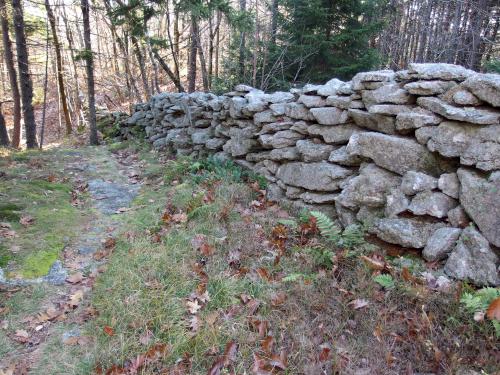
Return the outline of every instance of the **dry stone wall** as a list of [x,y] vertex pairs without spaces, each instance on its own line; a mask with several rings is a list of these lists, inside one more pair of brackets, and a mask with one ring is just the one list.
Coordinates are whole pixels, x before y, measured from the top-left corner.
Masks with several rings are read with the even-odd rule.
[[124,126],[139,126],[144,128],[148,139],[156,149],[173,151],[180,155],[201,155],[212,154],[221,159],[230,159],[265,176],[269,182],[268,199],[296,206],[322,210],[345,226],[360,222],[371,222],[370,231],[384,241],[410,248],[422,249],[424,257],[430,261],[445,260],[445,273],[459,279],[468,279],[480,285],[499,285],[500,209],[500,75],[475,73],[460,66],[444,64],[411,64],[408,70],[396,72],[385,70],[357,74],[349,83],[333,79],[323,85],[307,85],[303,88],[269,94],[245,85],[237,85],[234,91],[221,96],[199,92],[190,94],[164,93],[154,96],[150,102],[138,105]]

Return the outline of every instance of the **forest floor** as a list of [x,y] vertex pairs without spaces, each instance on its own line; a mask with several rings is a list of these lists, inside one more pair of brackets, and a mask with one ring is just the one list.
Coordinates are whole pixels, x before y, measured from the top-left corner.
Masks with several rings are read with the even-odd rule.
[[[335,240],[326,235],[328,224],[306,212],[295,213],[265,200],[265,181],[233,164],[223,164],[210,160],[173,159],[158,154],[141,145],[127,143],[100,147],[60,147],[41,152],[20,152],[0,151],[0,282],[0,374],[359,374],[490,374],[500,369],[499,341],[491,322],[480,314],[488,305],[477,291],[465,283],[443,282],[436,264],[425,264],[415,252],[379,244],[359,230],[335,235]],[[477,304],[471,312],[459,301],[466,295]]]

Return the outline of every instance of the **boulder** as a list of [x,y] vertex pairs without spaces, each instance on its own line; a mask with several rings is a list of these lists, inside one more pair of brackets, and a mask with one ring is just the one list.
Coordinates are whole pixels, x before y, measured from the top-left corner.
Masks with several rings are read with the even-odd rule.
[[325,162],[309,163],[294,162],[290,163],[284,164],[277,170],[276,177],[288,185],[305,188],[305,189],[319,191],[334,191],[338,190],[342,181],[353,173],[353,171],[336,165]]
[[461,168],[456,172],[460,181],[460,202],[468,215],[478,227],[482,234],[495,246],[500,247],[500,172],[492,173],[489,179],[484,178],[474,171]]
[[271,150],[268,156],[270,160],[276,161],[293,160],[299,160],[300,158],[300,153],[299,153],[297,148],[295,147],[286,147],[284,148]]
[[361,127],[366,128],[388,134],[395,134],[395,121],[394,117],[390,116],[385,116],[378,114],[373,114],[366,111],[355,109],[348,109],[349,116],[353,119],[356,124]]
[[448,220],[450,224],[454,227],[464,228],[468,226],[470,224],[470,220],[465,211],[461,205],[458,205],[458,206],[448,212]]
[[420,97],[417,101],[418,105],[428,110],[436,113],[451,120],[455,120],[464,122],[468,122],[473,124],[486,125],[498,124],[500,121],[500,111],[489,109],[481,109],[473,107],[468,107],[462,108],[453,106],[438,98],[432,97]]
[[286,103],[276,103],[270,105],[270,109],[273,115],[276,116],[281,116],[285,115],[286,109],[288,108],[288,104]]
[[326,97],[326,105],[343,109],[347,109],[350,107],[352,100],[351,96],[342,96],[335,95],[331,96]]
[[213,128],[208,128],[201,130],[201,129],[196,131],[195,133],[191,134],[191,137],[193,144],[204,144],[212,137],[214,132]]
[[475,166],[479,169],[486,171],[496,170],[500,169],[500,143],[492,141],[481,141],[483,142],[471,144],[460,156],[460,163],[464,165]]
[[403,177],[402,181],[401,188],[404,194],[409,195],[413,195],[419,192],[426,191],[430,191],[438,187],[438,180],[435,178],[424,173],[412,171],[408,171]]
[[385,216],[389,218],[397,217],[400,213],[405,212],[408,208],[409,204],[409,200],[407,196],[402,192],[401,188],[392,188],[389,193],[386,197]]
[[474,95],[468,91],[464,89],[458,89],[453,93],[452,98],[453,103],[458,105],[465,106],[476,106],[481,104],[482,102]]
[[276,183],[269,183],[266,188],[266,199],[272,202],[280,202],[283,198],[285,195],[284,190],[279,187]]
[[307,130],[310,135],[318,135],[322,137],[325,142],[333,144],[344,144],[348,142],[352,135],[360,132],[363,130],[358,127],[352,124],[344,124],[346,125],[329,126],[317,125],[313,125],[309,126]]
[[218,150],[222,149],[222,146],[226,143],[227,139],[217,138],[211,138],[205,143],[205,147],[210,150]]
[[462,81],[476,74],[475,72],[458,65],[442,63],[410,63],[408,70],[408,75],[412,78],[427,80],[451,80]]
[[300,103],[304,104],[305,106],[309,108],[318,107],[322,107],[326,106],[326,101],[323,97],[319,96],[309,95],[301,95],[298,100],[297,102]]
[[347,153],[346,146],[344,146],[332,151],[329,156],[328,159],[330,162],[346,166],[358,166],[362,163],[363,159],[361,157]]
[[307,107],[302,104],[298,103],[289,103],[286,105],[285,112],[286,116],[290,117],[290,118],[309,121],[313,121],[315,118],[312,114]]
[[434,176],[440,175],[440,169],[436,157],[427,149],[412,139],[397,136],[393,136],[372,132],[365,132],[352,135],[347,146],[347,152],[352,155],[362,156],[371,159],[379,166],[401,175],[411,170],[418,171]]
[[318,123],[322,125],[332,125],[343,124],[347,122],[348,116],[348,112],[338,108],[332,107],[325,107],[321,108],[311,108],[310,111]]
[[253,120],[256,125],[259,125],[263,123],[272,123],[277,121],[277,117],[275,116],[271,110],[267,110],[259,112],[258,112],[254,114]]
[[373,227],[368,230],[379,238],[387,242],[410,248],[423,248],[425,247],[430,236],[438,229],[445,225],[441,223],[431,223],[420,220],[416,218],[384,218],[376,221]]
[[393,173],[383,169],[373,164],[367,164],[361,168],[359,175],[349,180],[346,184],[342,186],[343,189],[336,201],[344,206],[352,209],[363,206],[376,207],[383,207],[386,202],[386,196],[391,188],[398,186],[401,182],[401,177]]
[[416,215],[427,215],[439,218],[443,218],[447,216],[448,211],[452,209],[457,206],[457,201],[445,194],[440,192],[424,191],[417,194],[412,200],[408,208],[409,211]]
[[368,107],[374,104],[386,103],[399,104],[407,104],[411,102],[411,97],[409,93],[405,90],[400,87],[399,84],[387,84],[375,90],[362,90],[362,98],[364,103]]
[[312,162],[316,161],[327,160],[330,154],[335,147],[334,146],[320,143],[316,143],[310,140],[300,140],[295,144],[298,150],[302,156],[303,161],[308,162]]
[[308,134],[308,129],[309,125],[307,122],[303,121],[298,121],[294,123],[294,124],[290,129],[304,135]]
[[341,88],[345,85],[345,82],[339,80],[335,78],[329,81],[324,85],[318,87],[317,91],[318,95],[325,96],[336,95]]
[[395,77],[395,72],[392,70],[378,70],[380,71],[366,72],[362,72],[355,75],[352,79],[353,90],[362,90],[365,88],[364,83],[367,82],[389,82],[394,81]]
[[459,195],[460,184],[456,173],[448,173],[440,176],[438,182],[438,186],[441,191],[450,197],[458,199]]
[[403,131],[420,128],[426,126],[438,125],[442,121],[440,117],[436,115],[429,111],[418,108],[411,112],[403,112],[398,114],[396,118],[396,123],[395,125],[397,130]]
[[295,96],[291,93],[289,92],[279,91],[271,94],[267,94],[267,100],[271,103],[275,104],[280,103],[285,103],[290,102],[295,100]]
[[456,243],[462,231],[462,230],[458,228],[453,228],[445,227],[437,230],[432,234],[427,243],[422,253],[424,259],[431,262],[441,260],[446,258],[456,245]]
[[477,97],[487,103],[495,107],[500,107],[500,75],[496,74],[475,74],[463,82],[463,86],[470,90]]
[[445,265],[444,270],[450,276],[462,280],[468,280],[477,285],[499,285],[500,281],[497,267],[498,257],[491,249],[486,239],[473,227],[470,226],[464,229],[455,248],[450,255]]
[[283,184],[286,188],[286,197],[292,199],[299,199],[301,194],[305,192],[305,190],[301,188],[298,188],[290,186]]
[[356,214],[356,212],[352,210],[347,208],[336,202],[335,205],[335,209],[339,220],[341,224],[344,228],[350,225],[355,224],[357,223]]
[[415,95],[426,96],[430,96],[442,94],[457,85],[452,81],[437,81],[422,81],[412,82],[405,85],[404,84],[404,88],[410,93]]

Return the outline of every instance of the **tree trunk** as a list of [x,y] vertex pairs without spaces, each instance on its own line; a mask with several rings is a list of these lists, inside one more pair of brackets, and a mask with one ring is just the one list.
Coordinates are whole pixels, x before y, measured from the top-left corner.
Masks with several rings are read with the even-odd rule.
[[197,40],[196,36],[197,28],[197,22],[196,18],[192,14],[191,19],[191,33],[190,37],[191,37],[189,54],[188,75],[188,92],[190,93],[196,91],[196,74],[197,62],[196,64],[197,56]]
[[12,0],[13,11],[14,15],[14,26],[16,41],[18,67],[20,78],[20,85],[24,118],[27,149],[38,148],[36,133],[36,125],[34,111],[32,102],[33,96],[33,87],[29,67],[27,44],[25,32],[25,25],[21,0]]
[[0,0],[0,14],[2,31],[4,55],[10,83],[14,108],[13,109],[13,120],[14,128],[12,136],[12,147],[18,148],[20,143],[21,123],[21,100],[17,78],[17,76],[12,48],[12,44],[9,35],[9,31],[5,0]]
[[10,142],[9,143],[9,138],[8,134],[4,117],[2,111],[2,103],[0,103],[0,146],[3,146],[8,147]]
[[145,67],[145,62],[144,57],[141,51],[139,43],[136,37],[135,36],[131,36],[132,44],[133,45],[134,53],[138,62],[144,89],[146,100],[149,100],[151,93],[148,82],[147,77],[147,75]]
[[89,14],[89,5],[88,0],[81,0],[81,4],[83,19],[84,35],[85,57],[86,63],[87,83],[89,115],[90,139],[90,145],[98,145],[98,139],[96,121],[95,98],[94,75],[93,54],[91,44],[91,36]]
[[61,48],[58,37],[57,32],[56,22],[54,14],[50,6],[49,0],[45,0],[45,6],[47,14],[48,19],[50,24],[54,47],[55,51],[57,71],[57,75],[58,87],[61,103],[62,109],[64,114],[66,133],[68,135],[72,133],[72,126],[71,117],[69,112],[64,81],[63,70],[63,66],[61,52]]
[[272,5],[271,12],[272,10],[271,21],[271,44],[276,44],[277,27],[278,11],[279,0],[273,0]]
[[185,92],[184,88],[178,78],[168,65],[161,57],[158,53],[157,51],[153,50],[153,54],[160,64],[160,65],[164,70],[175,85],[179,92]]
[[[242,31],[244,32],[241,32],[239,50],[239,58],[238,60],[239,70],[240,79],[243,83],[244,80],[245,72],[245,63],[246,41],[246,32]],[[239,0],[240,9],[241,13],[246,11],[246,0]]]

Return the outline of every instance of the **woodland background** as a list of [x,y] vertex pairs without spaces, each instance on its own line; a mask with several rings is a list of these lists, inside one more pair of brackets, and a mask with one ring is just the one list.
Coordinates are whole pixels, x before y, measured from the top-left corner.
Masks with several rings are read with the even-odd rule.
[[[2,48],[0,100],[11,143],[16,148],[25,137],[30,148],[39,144],[41,127],[46,127],[45,135],[50,142],[72,132],[84,130],[90,124],[95,123],[92,96],[88,96],[88,88],[95,85],[95,103],[111,110],[129,111],[134,103],[142,102],[160,91],[212,91],[218,93],[229,91],[236,83],[245,83],[263,90],[287,89],[311,82],[322,83],[332,78],[349,79],[358,72],[381,68],[404,69],[410,62],[440,62],[458,64],[482,72],[500,72],[500,4],[498,0],[153,0],[80,0],[0,0],[3,39]],[[25,85],[32,80],[32,97]],[[29,112],[30,101],[33,105],[33,117]],[[85,25],[86,9],[88,21],[87,31]],[[27,126],[21,129],[21,118]]]

